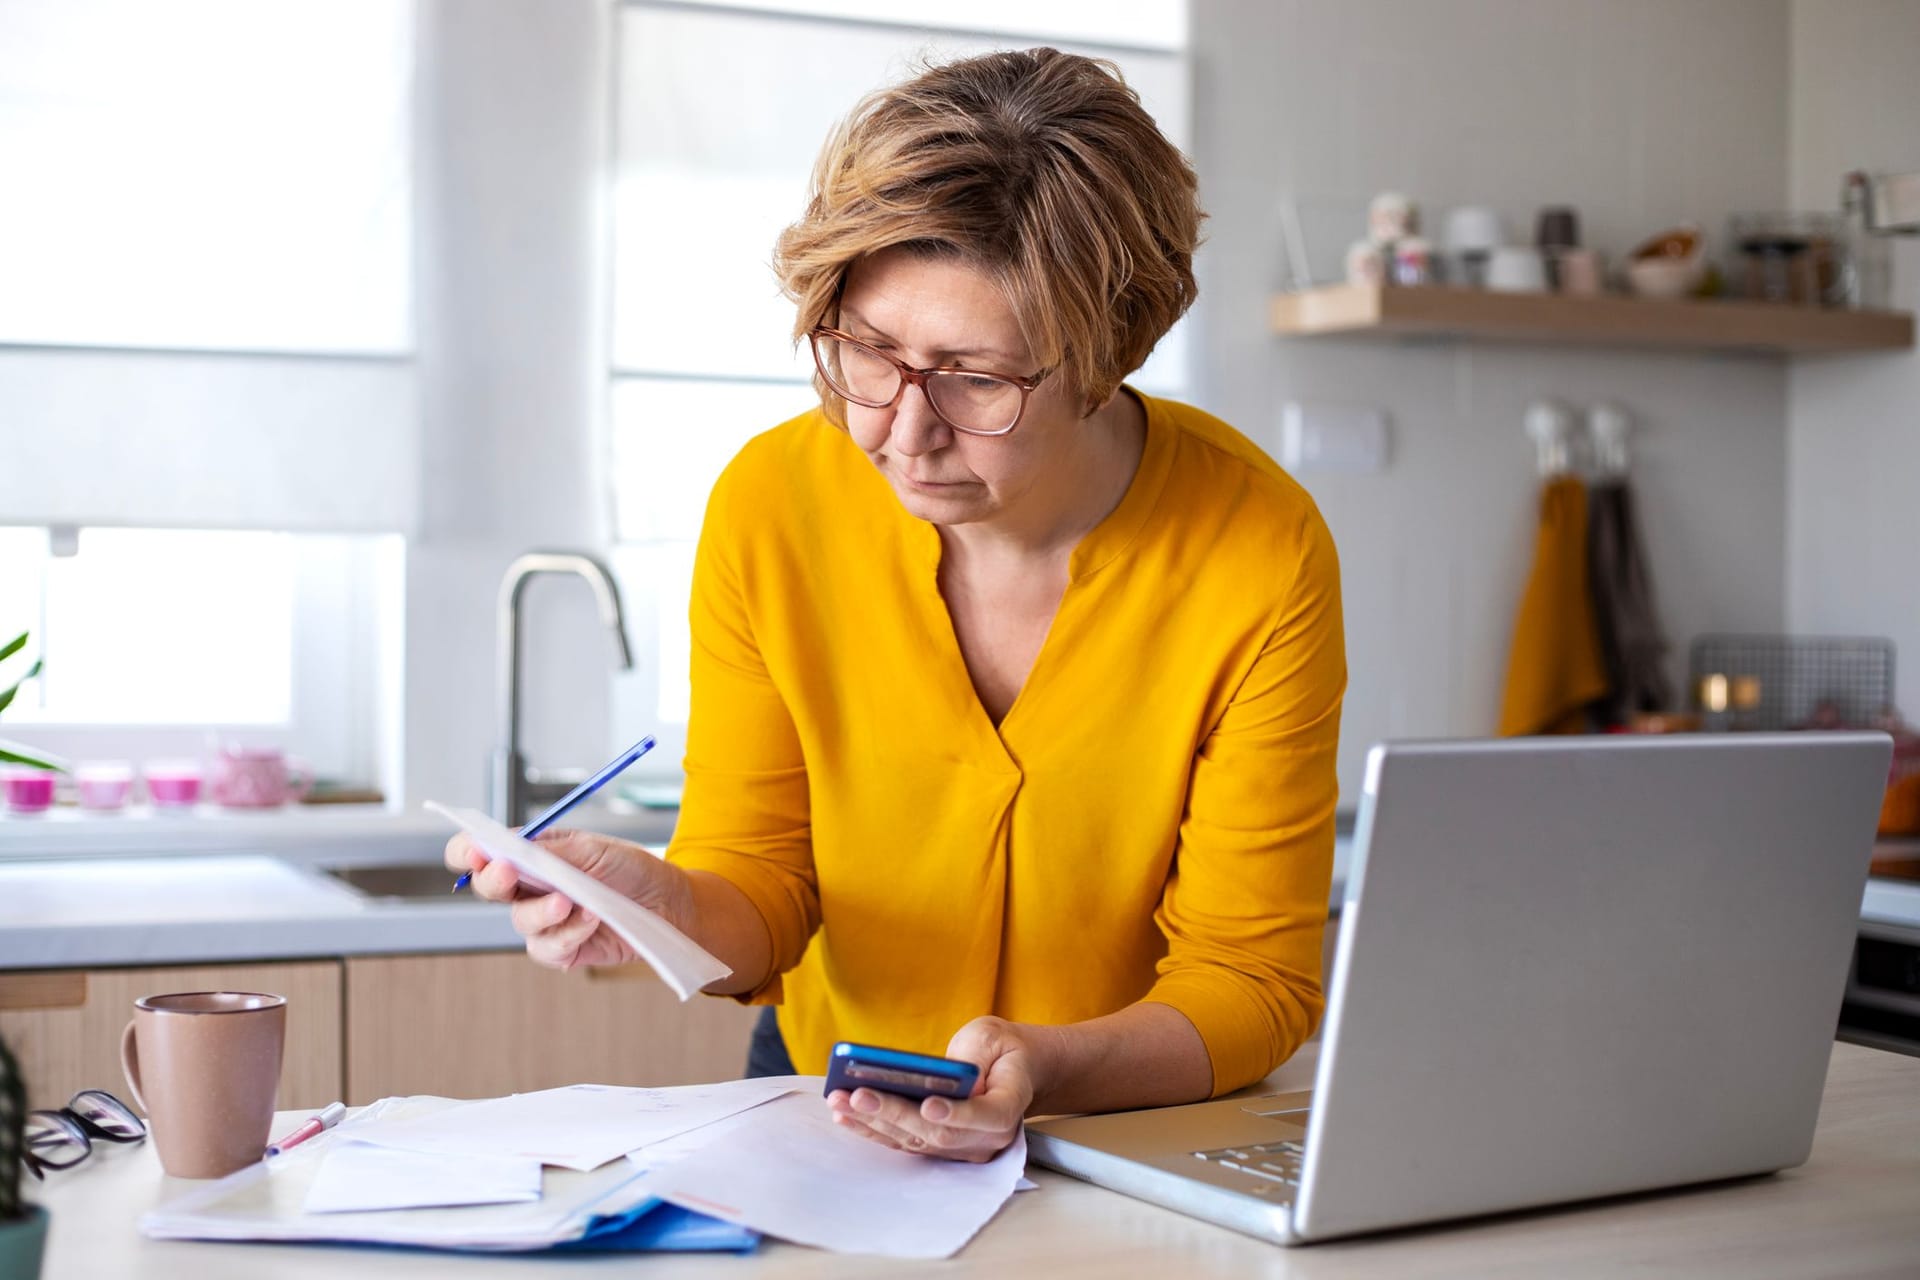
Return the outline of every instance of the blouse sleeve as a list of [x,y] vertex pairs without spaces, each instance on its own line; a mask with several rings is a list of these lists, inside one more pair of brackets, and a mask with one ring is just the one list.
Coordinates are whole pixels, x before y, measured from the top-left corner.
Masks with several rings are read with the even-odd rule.
[[1266,642],[1194,761],[1174,865],[1155,919],[1169,946],[1146,999],[1179,1009],[1197,1028],[1209,1052],[1215,1097],[1258,1080],[1291,1055],[1317,1026],[1325,1005],[1320,975],[1335,831],[1337,735],[1346,679],[1338,565],[1330,534],[1316,511],[1308,510],[1300,536],[1298,561]]
[[821,918],[812,851],[808,781],[800,740],[792,718],[771,677],[754,634],[738,557],[734,486],[724,475],[711,497],[696,556],[691,594],[691,706],[682,808],[666,858],[678,867],[711,871],[733,883],[760,911],[771,941],[773,964],[767,982],[741,998],[750,1003],[778,1003],[782,992],[781,974],[798,963]]

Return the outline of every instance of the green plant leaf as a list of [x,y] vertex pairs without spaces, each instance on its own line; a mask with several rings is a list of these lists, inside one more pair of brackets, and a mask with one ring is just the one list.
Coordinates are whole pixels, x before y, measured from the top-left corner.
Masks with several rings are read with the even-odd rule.
[[61,772],[69,772],[69,764],[61,757],[18,743],[0,739],[0,762],[11,762]]
[[0,660],[3,660],[17,652],[26,644],[29,634],[24,630],[4,646],[0,648]]
[[39,658],[33,664],[20,680],[0,694],[0,711],[4,711],[12,702],[15,698],[21,685],[38,675],[42,668],[42,662]]

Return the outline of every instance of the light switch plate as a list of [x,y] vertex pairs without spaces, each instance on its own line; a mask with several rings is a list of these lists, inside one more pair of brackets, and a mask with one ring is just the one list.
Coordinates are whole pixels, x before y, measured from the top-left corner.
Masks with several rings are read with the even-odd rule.
[[1389,433],[1386,412],[1375,408],[1287,402],[1281,410],[1280,463],[1291,473],[1375,474],[1386,470],[1389,458]]

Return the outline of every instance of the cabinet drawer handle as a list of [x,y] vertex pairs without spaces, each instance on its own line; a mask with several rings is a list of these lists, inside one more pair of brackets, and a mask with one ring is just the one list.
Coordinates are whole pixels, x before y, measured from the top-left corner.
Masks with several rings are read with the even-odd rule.
[[0,973],[0,1011],[41,1010],[82,1007],[87,997],[87,974],[81,970],[72,972]]

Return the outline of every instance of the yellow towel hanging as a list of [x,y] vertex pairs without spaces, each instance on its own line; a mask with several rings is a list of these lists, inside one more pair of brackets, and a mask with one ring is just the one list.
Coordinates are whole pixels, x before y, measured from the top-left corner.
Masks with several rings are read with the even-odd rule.
[[1587,542],[1587,493],[1580,479],[1563,475],[1548,480],[1541,495],[1541,517],[1532,569],[1517,613],[1498,732],[1503,736],[1581,732],[1588,727],[1587,706],[1606,694],[1608,687],[1589,586]]

